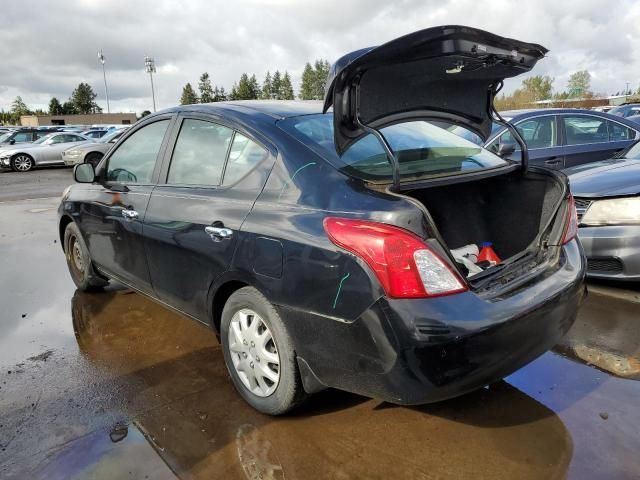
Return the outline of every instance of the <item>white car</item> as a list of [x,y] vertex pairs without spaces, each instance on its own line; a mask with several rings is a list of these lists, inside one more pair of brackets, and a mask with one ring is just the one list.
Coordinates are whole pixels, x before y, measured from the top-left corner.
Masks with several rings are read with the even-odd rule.
[[0,168],[9,169],[16,171],[25,172],[30,170],[37,166],[54,165],[64,165],[63,157],[62,153],[69,148],[83,144],[92,142],[94,140],[78,133],[66,132],[59,132],[47,135],[29,144],[20,145],[13,148],[0,151]]

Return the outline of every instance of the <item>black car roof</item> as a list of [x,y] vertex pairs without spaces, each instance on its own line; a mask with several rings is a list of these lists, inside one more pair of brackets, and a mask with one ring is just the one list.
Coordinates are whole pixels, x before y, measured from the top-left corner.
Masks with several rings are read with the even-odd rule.
[[249,114],[253,113],[262,114],[279,119],[304,115],[318,114],[322,113],[322,101],[280,100],[244,100],[242,101],[229,101],[204,104],[185,105],[166,110],[163,112],[180,111],[193,111],[218,113],[222,110],[230,112],[236,112]]

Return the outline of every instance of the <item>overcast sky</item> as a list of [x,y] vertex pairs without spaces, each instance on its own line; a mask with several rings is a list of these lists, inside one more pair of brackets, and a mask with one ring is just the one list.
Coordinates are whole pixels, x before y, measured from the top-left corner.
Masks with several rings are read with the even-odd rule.
[[[8,109],[16,95],[20,95],[30,108],[46,107],[52,95],[64,102],[79,82],[89,82],[98,94],[97,102],[106,109],[102,74],[96,51],[101,48],[105,55],[112,112],[151,109],[150,86],[143,64],[145,54],[155,56],[158,71],[155,80],[158,109],[177,105],[183,84],[190,82],[195,86],[201,72],[208,71],[214,82],[229,89],[242,72],[255,73],[261,82],[267,70],[288,70],[297,89],[305,62],[324,57],[331,62],[348,51],[381,43],[406,33],[435,25],[460,24],[482,28],[498,34],[541,44],[550,50],[547,57],[539,62],[532,74],[547,74],[555,77],[554,89],[565,90],[568,76],[576,70],[587,69],[591,72],[593,91],[609,94],[624,89],[627,81],[634,90],[640,85],[640,2],[629,0],[534,0],[526,1],[486,0],[276,0],[187,1],[171,0],[67,0],[57,1],[3,0],[0,6],[0,108]],[[505,87],[510,91],[519,85],[518,79]]]

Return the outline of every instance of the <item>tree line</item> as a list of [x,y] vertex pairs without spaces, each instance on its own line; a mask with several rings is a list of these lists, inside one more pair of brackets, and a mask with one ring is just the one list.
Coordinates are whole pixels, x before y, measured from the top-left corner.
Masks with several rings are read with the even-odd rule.
[[[581,99],[587,102],[597,96],[604,96],[594,94],[591,87],[591,74],[587,69],[571,73],[565,90],[554,92],[553,84],[554,78],[547,76],[533,76],[523,80],[520,87],[508,95],[503,94],[495,99],[495,105],[498,110],[509,110],[534,106],[536,102],[546,100],[561,104],[563,100],[576,99]],[[617,92],[613,95],[640,95],[640,87],[635,93],[628,89]]]
[[[272,74],[268,70],[261,85],[258,81],[255,74],[242,73],[238,81],[233,84],[231,90],[227,92],[223,86],[214,85],[208,72],[203,73],[199,79],[197,93],[191,83],[187,83],[183,88],[179,103],[183,105],[201,103],[208,103],[229,100],[273,99],[280,100],[292,100],[296,98],[290,75],[286,70],[282,73],[278,69]],[[330,63],[326,60],[321,59],[315,61],[313,65],[307,62],[304,69],[298,98],[304,100],[321,100],[324,96],[324,90]]]
[[17,96],[12,103],[10,110],[7,112],[0,110],[0,123],[17,124],[23,115],[46,115],[47,113],[51,115],[72,114],[82,114],[101,113],[102,109],[95,101],[97,95],[88,83],[81,82],[73,91],[68,100],[62,103],[55,97],[51,98],[48,105],[48,112],[41,109],[31,110],[26,104],[21,96]]

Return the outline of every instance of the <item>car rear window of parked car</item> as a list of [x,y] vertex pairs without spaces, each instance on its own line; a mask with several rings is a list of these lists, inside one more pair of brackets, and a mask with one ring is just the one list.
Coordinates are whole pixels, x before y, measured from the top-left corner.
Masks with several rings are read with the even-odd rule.
[[[415,179],[421,177],[460,173],[464,172],[506,166],[508,162],[479,146],[444,129],[424,121],[413,121],[383,128],[382,132],[398,158],[400,166],[400,175],[402,180]],[[392,169],[382,147],[376,138],[369,134],[354,144],[339,158],[334,148],[333,115],[330,113],[287,118],[278,123],[283,129],[303,142],[345,173],[370,181],[386,182],[392,180]]]

